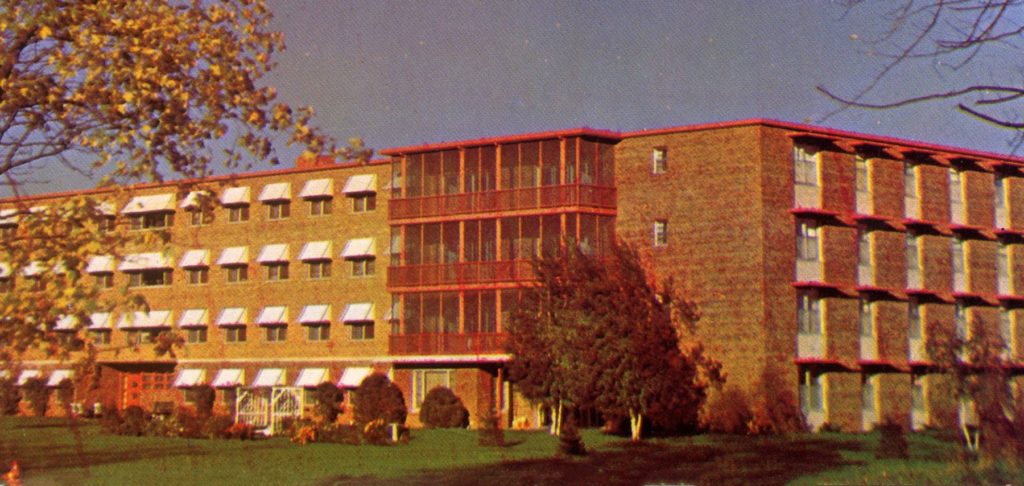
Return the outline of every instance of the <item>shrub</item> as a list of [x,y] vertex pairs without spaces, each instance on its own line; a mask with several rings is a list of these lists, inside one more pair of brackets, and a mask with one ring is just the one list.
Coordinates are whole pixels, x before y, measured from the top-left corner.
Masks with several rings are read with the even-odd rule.
[[435,387],[428,392],[420,408],[420,419],[427,428],[465,428],[468,424],[468,411],[463,404],[460,398],[455,395],[451,390],[445,387]]
[[216,397],[216,393],[213,387],[206,385],[199,385],[191,389],[191,393],[193,397],[197,417],[204,419],[211,417]]
[[141,436],[147,430],[150,419],[149,413],[137,406],[130,406],[125,409],[120,416],[120,424],[116,432],[118,435]]
[[71,404],[74,399],[75,388],[72,380],[65,378],[59,383],[55,389],[58,400],[66,410],[71,411]]
[[384,424],[393,423],[404,425],[407,413],[404,397],[400,389],[395,385],[383,374],[375,373],[363,380],[353,397],[354,413],[356,424],[361,427],[379,420]]
[[700,424],[708,432],[736,434],[746,434],[749,430],[749,425],[754,420],[754,415],[748,402],[746,394],[737,387],[733,386],[720,391],[712,393],[700,414]]
[[19,403],[21,399],[20,392],[13,379],[2,379],[0,382],[0,414],[5,415],[13,415],[17,413]]
[[500,426],[500,418],[496,411],[492,409],[485,415],[480,417],[481,425],[478,434],[478,441],[480,446],[495,447],[500,447],[505,445],[504,431]]
[[320,442],[345,444],[352,445],[360,445],[362,442],[360,431],[358,427],[351,425],[330,424],[325,426],[320,430],[318,439]]
[[255,436],[255,429],[252,425],[239,422],[233,424],[227,429],[226,434],[227,438],[243,440],[252,440]]
[[878,449],[875,454],[876,458],[883,459],[906,459],[909,457],[908,446],[903,426],[896,422],[891,420],[887,420],[877,426],[881,434]]
[[774,434],[804,431],[806,429],[796,396],[791,392],[788,384],[777,374],[770,372],[765,372],[760,381],[755,402],[751,407],[751,418],[747,425],[748,434]]
[[380,419],[378,419],[366,424],[363,428],[363,439],[366,443],[376,445],[391,445],[391,428],[389,424]]
[[33,414],[37,416],[45,416],[51,391],[46,385],[46,383],[43,379],[36,377],[27,380],[23,385],[23,391],[25,398],[29,401]]
[[229,429],[234,425],[234,421],[230,416],[224,415],[210,415],[203,423],[200,432],[200,436],[212,439],[225,439],[230,438]]
[[569,413],[566,420],[562,423],[559,438],[558,450],[560,454],[578,456],[586,455],[586,450],[582,438],[576,425],[575,414]]
[[326,424],[333,424],[336,420],[340,410],[338,406],[342,399],[341,391],[333,384],[329,382],[324,382],[317,387],[315,395],[316,399],[316,403],[314,409],[315,414]]

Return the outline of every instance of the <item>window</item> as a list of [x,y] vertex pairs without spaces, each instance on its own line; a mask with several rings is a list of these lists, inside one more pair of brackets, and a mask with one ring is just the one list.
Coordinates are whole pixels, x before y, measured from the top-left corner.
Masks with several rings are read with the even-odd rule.
[[965,259],[964,242],[958,238],[954,238],[952,242],[952,263],[954,275],[963,276],[965,269]]
[[813,374],[809,372],[804,372],[801,377],[800,394],[801,409],[806,412],[822,412],[824,409],[824,392],[822,384],[823,379],[821,375]]
[[818,187],[818,160],[817,151],[807,147],[798,145],[794,147],[793,156],[795,184]]
[[274,281],[278,281],[287,280],[289,277],[288,263],[275,262],[266,264],[267,272],[267,280]]
[[116,225],[116,221],[114,217],[101,217],[97,219],[97,225],[99,233],[108,233],[114,231]]
[[949,197],[951,204],[960,204],[962,201],[962,172],[955,168],[950,168],[948,173],[949,175],[948,181]]
[[240,343],[246,341],[246,327],[225,327],[225,342],[230,343]]
[[141,230],[165,228],[173,225],[173,213],[167,212],[155,212],[157,213],[134,214],[130,216],[130,230]]
[[801,293],[798,297],[798,330],[800,334],[817,335],[821,335],[821,312],[819,299],[814,295],[810,293]]
[[15,238],[17,230],[17,226],[2,226],[0,229],[0,239],[7,240],[12,240]]
[[965,306],[959,303],[955,305],[954,319],[956,337],[961,340],[966,340],[968,336],[967,328],[968,326],[966,310]]
[[812,221],[802,220],[797,221],[797,233],[796,237],[797,249],[797,258],[801,260],[810,261],[819,261],[819,233],[816,223]]
[[154,343],[156,336],[161,332],[157,330],[132,330],[127,332],[127,340],[129,345],[149,344]]
[[1006,352],[1009,352],[1013,350],[1013,344],[1012,321],[1010,310],[1006,308],[1000,308],[999,319],[999,327],[1000,337],[1003,343],[1003,347]]
[[664,147],[656,147],[652,149],[651,159],[652,161],[652,174],[665,174],[667,167],[667,149]]
[[309,207],[309,212],[310,216],[318,216],[331,214],[332,200],[326,198],[308,199]]
[[155,269],[129,273],[129,287],[142,287],[163,286],[171,284],[171,277],[172,271],[165,269]]
[[862,298],[860,301],[859,312],[860,334],[863,337],[870,337],[874,335],[872,305],[870,300]]
[[994,180],[995,190],[995,209],[1001,210],[1006,208],[1006,198],[1005,177],[997,175]]
[[[877,396],[874,381],[874,376],[868,375],[869,376],[864,376],[862,384],[862,410],[869,412],[876,410],[876,398]],[[870,426],[872,424],[866,424]]]
[[374,211],[376,207],[376,194],[364,194],[362,195],[357,195],[352,197],[353,205],[353,212],[357,213],[370,212]]
[[284,342],[286,339],[287,326],[265,326],[266,334],[266,342]]
[[187,329],[187,343],[192,344],[207,343],[207,329],[204,327],[194,327]]
[[108,330],[89,330],[89,336],[92,340],[95,345],[105,345],[110,343],[111,336],[111,332]]
[[858,265],[863,266],[871,266],[872,241],[870,232],[865,229],[860,229],[858,237]]
[[102,289],[107,289],[113,287],[113,273],[99,273],[95,274],[95,278],[96,286]]
[[866,159],[858,155],[855,159],[856,187],[856,191],[860,193],[870,193],[870,184],[868,162]]
[[237,206],[232,206],[228,208],[228,219],[229,223],[245,222],[249,220],[249,205],[239,205]]
[[1008,283],[1010,277],[1009,272],[1010,256],[1009,247],[1004,243],[999,243],[997,247],[997,281],[1001,283],[1005,282]]
[[266,202],[268,209],[268,220],[280,220],[287,219],[290,215],[290,201],[269,201]]
[[916,199],[918,196],[917,179],[916,166],[911,163],[906,163],[904,166],[904,194],[905,198]]
[[326,324],[307,325],[307,340],[311,342],[317,342],[328,341],[330,338],[330,326]]
[[925,377],[919,376],[914,376],[912,379],[912,386],[911,405],[912,411],[919,413],[924,413],[926,410],[925,393],[925,385],[924,381]]
[[331,277],[331,261],[310,261],[306,262],[308,274],[308,278],[313,279],[323,279]]
[[662,247],[667,246],[667,221],[663,220],[658,220],[654,222],[653,229],[653,243],[655,247]]
[[908,303],[908,335],[910,339],[921,339],[923,335],[922,328],[922,323],[919,304],[916,300],[911,299]]
[[229,266],[225,267],[227,274],[227,283],[233,283],[244,282],[248,280],[248,267],[244,265],[239,266]]
[[375,259],[351,259],[352,269],[352,276],[355,277],[370,276],[375,274]]
[[908,271],[916,272],[921,270],[920,269],[919,246],[918,235],[910,234],[908,233],[906,237],[906,248],[905,246]]
[[370,340],[374,338],[374,322],[358,322],[350,324],[351,330],[351,340]]
[[454,376],[452,370],[440,369],[434,369],[424,370],[413,370],[412,385],[412,396],[414,408],[419,408],[427,392],[436,387],[442,387],[451,388]]
[[187,281],[189,285],[199,285],[208,283],[208,275],[209,273],[208,268],[188,268],[187,271]]
[[205,225],[211,223],[213,219],[213,215],[209,210],[203,209],[197,209],[188,211],[190,224],[192,226],[200,226]]

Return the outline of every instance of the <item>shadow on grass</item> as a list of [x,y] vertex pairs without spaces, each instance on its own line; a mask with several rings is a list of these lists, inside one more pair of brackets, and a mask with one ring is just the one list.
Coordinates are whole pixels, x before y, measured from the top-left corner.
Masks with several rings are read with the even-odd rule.
[[678,483],[722,485],[733,484],[783,484],[798,477],[856,463],[841,459],[840,450],[860,450],[862,445],[858,442],[804,438],[784,439],[735,436],[722,437],[713,444],[617,443],[609,450],[598,451],[579,459],[557,457],[507,462],[480,467],[429,472],[400,478],[334,477],[320,484],[329,485],[370,484],[541,484],[561,485],[582,484],[639,484]]

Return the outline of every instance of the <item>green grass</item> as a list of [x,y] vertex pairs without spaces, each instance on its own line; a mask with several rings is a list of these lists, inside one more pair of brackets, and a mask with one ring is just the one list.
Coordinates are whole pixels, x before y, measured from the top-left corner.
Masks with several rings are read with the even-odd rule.
[[508,448],[479,448],[476,432],[463,430],[415,430],[409,445],[388,447],[327,444],[296,445],[283,438],[253,441],[195,440],[103,435],[93,423],[70,426],[66,420],[11,417],[0,417],[0,472],[15,458],[22,467],[25,484],[261,484],[495,484],[506,486],[521,484],[640,484],[644,483],[741,484],[914,484],[1007,483],[1024,484],[1019,470],[971,465],[959,460],[959,445],[947,437],[925,434],[909,435],[911,459],[904,461],[874,459],[878,434],[800,434],[780,437],[702,436],[648,440],[636,445],[589,429],[582,433],[590,454],[583,458],[555,457],[556,440],[543,432],[507,431]]

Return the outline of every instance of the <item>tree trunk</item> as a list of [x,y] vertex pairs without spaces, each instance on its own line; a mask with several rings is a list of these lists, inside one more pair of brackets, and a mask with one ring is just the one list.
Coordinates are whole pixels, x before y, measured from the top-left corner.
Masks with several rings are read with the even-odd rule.
[[642,427],[643,417],[642,413],[638,413],[631,409],[629,410],[630,419],[631,441],[639,441],[641,438],[641,433]]
[[558,402],[556,417],[556,435],[561,437],[561,428],[563,420],[563,403],[561,399]]

